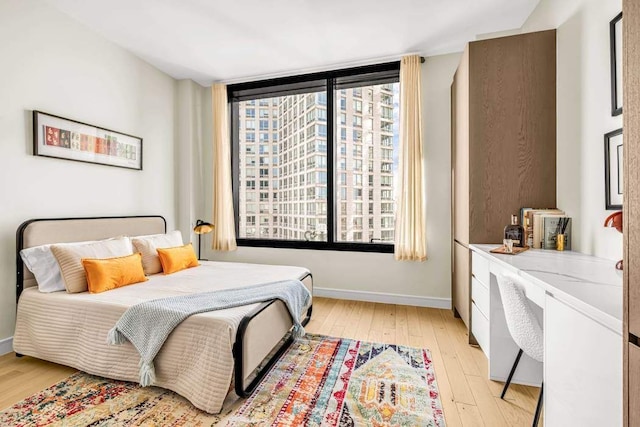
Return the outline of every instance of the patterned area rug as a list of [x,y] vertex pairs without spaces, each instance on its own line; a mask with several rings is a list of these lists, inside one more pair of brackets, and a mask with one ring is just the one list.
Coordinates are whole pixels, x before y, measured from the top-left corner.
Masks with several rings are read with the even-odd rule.
[[325,426],[329,427],[372,426],[427,426],[439,427],[445,425],[429,350],[400,346],[379,344],[307,334],[304,338],[297,340],[275,365],[250,398],[229,405],[221,415],[207,414],[193,407],[188,401],[172,392],[154,387],[143,388],[136,384],[104,379],[79,372],[59,383],[18,403],[0,414],[0,426],[223,426]]

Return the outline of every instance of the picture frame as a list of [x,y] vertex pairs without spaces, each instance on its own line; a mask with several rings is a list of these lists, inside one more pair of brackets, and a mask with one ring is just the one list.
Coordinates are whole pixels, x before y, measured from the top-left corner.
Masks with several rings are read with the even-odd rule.
[[612,116],[617,116],[623,113],[623,93],[622,45],[623,41],[622,30],[623,21],[622,20],[623,14],[621,11],[610,23],[610,43],[611,89],[611,102]]
[[143,169],[143,142],[142,138],[93,125],[34,110],[33,115],[33,155],[54,158],[139,170]]
[[604,135],[605,155],[605,200],[606,210],[621,210],[623,205],[623,129],[621,128]]

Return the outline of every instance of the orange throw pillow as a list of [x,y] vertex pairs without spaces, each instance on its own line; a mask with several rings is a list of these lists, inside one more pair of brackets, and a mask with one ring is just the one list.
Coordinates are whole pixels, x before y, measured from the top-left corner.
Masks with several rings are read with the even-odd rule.
[[171,274],[188,268],[200,266],[199,265],[196,254],[191,243],[185,245],[171,248],[158,248],[157,251],[164,274]]
[[144,273],[142,262],[142,256],[139,252],[131,255],[119,257],[103,259],[82,259],[82,263],[85,271],[88,285],[88,289],[90,293],[99,293],[128,285],[146,281],[148,280]]

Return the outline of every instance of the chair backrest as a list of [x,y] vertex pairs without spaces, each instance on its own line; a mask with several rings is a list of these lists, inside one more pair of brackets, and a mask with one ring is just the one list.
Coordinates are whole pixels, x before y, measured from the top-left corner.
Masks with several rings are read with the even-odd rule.
[[543,336],[543,330],[525,294],[524,288],[521,283],[522,279],[516,276],[508,275],[498,275],[497,280],[500,293],[505,314],[506,321],[509,331],[517,345],[529,356],[538,361],[543,361],[543,356],[544,345]]

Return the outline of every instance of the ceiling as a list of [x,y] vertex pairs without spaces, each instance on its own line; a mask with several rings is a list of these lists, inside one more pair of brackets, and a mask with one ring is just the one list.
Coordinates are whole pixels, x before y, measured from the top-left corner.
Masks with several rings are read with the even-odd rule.
[[466,42],[475,39],[477,35],[520,28],[540,0],[234,0],[45,0],[50,4],[177,79],[190,78],[206,86],[214,81],[233,82],[393,60],[406,53],[419,53],[427,56],[461,51]]

